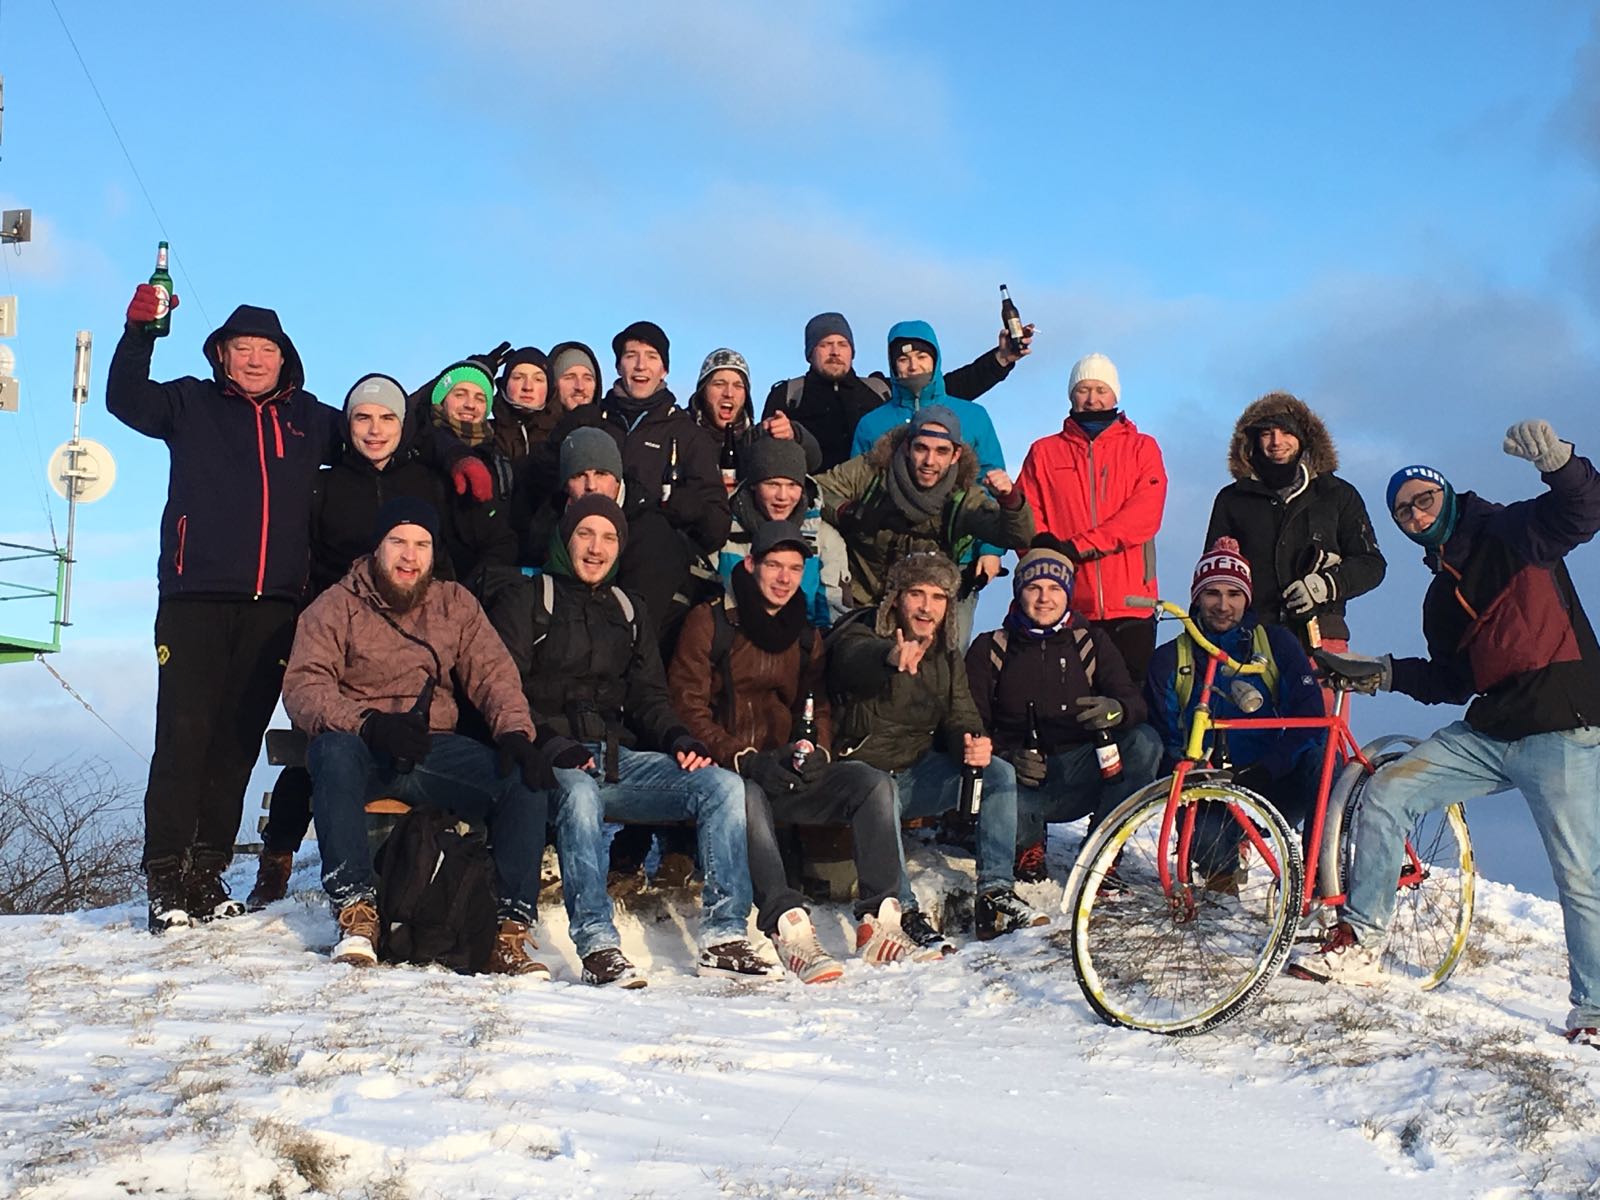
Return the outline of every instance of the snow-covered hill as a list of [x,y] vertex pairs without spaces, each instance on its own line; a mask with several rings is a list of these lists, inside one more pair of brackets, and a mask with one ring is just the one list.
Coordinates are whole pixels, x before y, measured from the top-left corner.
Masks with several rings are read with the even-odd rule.
[[[0,1194],[30,1198],[139,1196],[556,1197],[1161,1197],[1600,1196],[1600,1055],[1559,1038],[1567,985],[1557,906],[1486,883],[1469,960],[1448,987],[1429,996],[1390,988],[1346,992],[1280,978],[1259,1010],[1213,1035],[1173,1041],[1099,1025],[1078,993],[1058,926],[963,949],[946,963],[871,970],[853,962],[840,984],[806,988],[790,981],[740,986],[687,974],[693,922],[669,902],[621,918],[626,951],[651,971],[648,990],[618,993],[580,986],[559,905],[549,906],[539,935],[557,982],[458,977],[435,970],[330,967],[325,956],[335,931],[317,886],[314,851],[301,859],[291,898],[258,915],[157,940],[144,933],[134,905],[62,917],[0,919]],[[916,855],[925,904],[969,876],[970,863],[927,847]],[[844,947],[848,913],[819,911],[825,943]],[[1039,884],[1029,898],[1053,906],[1058,888]]]

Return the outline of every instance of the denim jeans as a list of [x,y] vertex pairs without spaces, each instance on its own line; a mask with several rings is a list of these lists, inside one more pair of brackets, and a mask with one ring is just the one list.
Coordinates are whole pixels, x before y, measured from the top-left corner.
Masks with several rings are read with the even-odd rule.
[[1091,827],[1135,791],[1155,780],[1163,749],[1158,735],[1147,725],[1142,724],[1115,733],[1122,764],[1121,779],[1108,785],[1101,775],[1093,744],[1083,744],[1048,756],[1045,783],[1038,789],[1018,787],[1017,832],[1019,850],[1037,844],[1043,837],[1046,823],[1071,822],[1092,814]]
[[365,802],[385,796],[450,812],[468,822],[486,826],[497,873],[500,917],[535,924],[547,815],[547,793],[527,789],[517,772],[498,776],[495,751],[469,738],[453,734],[433,733],[430,752],[406,774],[396,773],[390,756],[373,752],[357,734],[328,732],[311,739],[306,759],[313,783],[313,813],[321,859],[323,885],[336,907],[376,896],[377,882],[368,841]]
[[[1288,774],[1254,789],[1274,806],[1292,828],[1302,828],[1302,844],[1308,854],[1309,847],[1305,842],[1311,830],[1303,828],[1315,805],[1320,777],[1323,747],[1319,745],[1301,754]],[[1240,842],[1243,834],[1235,818],[1223,804],[1205,802],[1198,805],[1191,843],[1191,858],[1202,875],[1212,875],[1237,867]],[[1235,763],[1236,768],[1247,764]]]
[[1569,959],[1570,999],[1569,1027],[1600,1027],[1600,726],[1537,734],[1509,741],[1491,738],[1458,721],[1436,732],[1401,759],[1382,768],[1368,787],[1356,828],[1356,869],[1343,915],[1362,941],[1379,944],[1393,915],[1396,893],[1394,872],[1361,866],[1400,862],[1403,842],[1417,817],[1456,802],[1518,788],[1525,797],[1549,858],[1562,908]]
[[[619,944],[607,884],[609,854],[603,826],[606,820],[659,823],[682,820],[695,821],[699,856],[704,873],[701,942],[708,946],[745,938],[753,894],[748,866],[744,779],[715,765],[694,771],[683,770],[672,755],[621,748],[619,752],[619,782],[609,785],[582,769],[557,769],[554,821],[570,935],[580,957]],[[604,748],[596,742],[590,746],[599,762]]]
[[[1013,888],[1017,819],[1017,787],[1014,769],[996,754],[983,772],[983,790],[977,825],[977,880],[979,891]],[[909,768],[893,773],[901,821],[939,815],[958,806],[962,775],[961,767],[945,752],[931,749]],[[917,907],[905,869],[903,839],[900,839],[900,901],[905,910]]]

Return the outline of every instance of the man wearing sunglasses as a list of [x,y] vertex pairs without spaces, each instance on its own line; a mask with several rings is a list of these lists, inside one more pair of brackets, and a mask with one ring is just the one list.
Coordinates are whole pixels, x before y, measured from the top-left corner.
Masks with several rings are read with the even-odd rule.
[[1547,492],[1506,506],[1455,489],[1440,471],[1421,465],[1396,472],[1387,488],[1390,513],[1403,533],[1425,549],[1424,560],[1435,575],[1422,604],[1428,658],[1323,656],[1332,672],[1429,703],[1470,704],[1463,720],[1450,724],[1380,771],[1368,789],[1355,832],[1355,869],[1344,910],[1320,950],[1301,961],[1302,972],[1332,981],[1370,983],[1379,975],[1384,935],[1395,905],[1394,869],[1407,833],[1421,816],[1456,802],[1518,788],[1526,799],[1547,851],[1564,916],[1572,996],[1566,1035],[1571,1042],[1600,1047],[1600,650],[1563,559],[1600,531],[1600,478],[1592,463],[1542,421],[1523,421],[1509,428],[1502,449],[1537,466]]

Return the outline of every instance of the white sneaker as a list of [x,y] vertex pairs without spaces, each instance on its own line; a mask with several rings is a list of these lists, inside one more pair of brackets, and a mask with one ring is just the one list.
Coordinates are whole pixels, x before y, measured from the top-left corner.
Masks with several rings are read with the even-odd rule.
[[1300,956],[1288,969],[1295,977],[1316,982],[1363,986],[1370,986],[1383,982],[1382,947],[1368,947],[1359,942],[1352,927],[1343,921],[1338,921],[1329,931],[1321,946],[1314,952]]
[[919,947],[901,928],[901,906],[895,897],[887,897],[882,902],[877,914],[864,916],[857,927],[857,951],[863,960],[869,963],[880,965],[904,961],[917,962],[936,961],[944,957],[939,947]]
[[820,945],[813,925],[806,910],[795,906],[780,916],[777,928],[772,935],[772,940],[780,962],[805,985],[839,980],[843,973],[842,965],[828,955]]

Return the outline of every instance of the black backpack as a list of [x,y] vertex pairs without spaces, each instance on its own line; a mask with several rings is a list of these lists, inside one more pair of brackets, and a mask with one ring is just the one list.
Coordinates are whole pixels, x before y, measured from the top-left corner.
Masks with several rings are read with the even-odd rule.
[[432,808],[415,808],[401,816],[379,850],[375,862],[378,876],[379,956],[389,963],[440,964],[461,973],[481,973],[489,966],[498,929],[496,873],[485,836],[447,813]]

